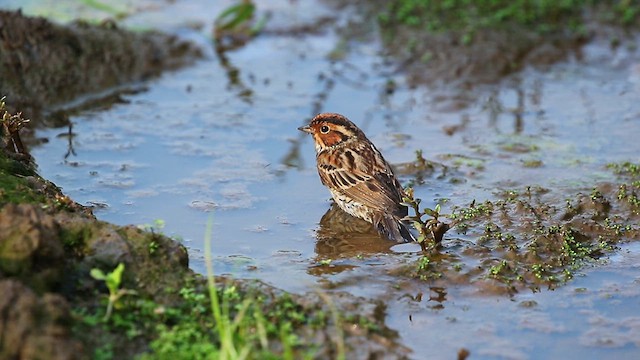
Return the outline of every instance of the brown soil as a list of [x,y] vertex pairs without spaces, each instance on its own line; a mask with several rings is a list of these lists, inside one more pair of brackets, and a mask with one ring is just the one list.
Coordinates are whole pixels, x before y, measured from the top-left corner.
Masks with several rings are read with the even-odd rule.
[[65,26],[54,24],[43,18],[24,17],[20,12],[0,11],[0,94],[5,95],[13,113],[17,109],[24,112],[26,117],[36,121],[40,119],[39,113],[52,105],[56,105],[119,85],[142,80],[157,75],[166,70],[189,64],[202,55],[201,51],[193,45],[174,36],[158,33],[133,33],[119,28],[111,22],[96,26],[81,22]]

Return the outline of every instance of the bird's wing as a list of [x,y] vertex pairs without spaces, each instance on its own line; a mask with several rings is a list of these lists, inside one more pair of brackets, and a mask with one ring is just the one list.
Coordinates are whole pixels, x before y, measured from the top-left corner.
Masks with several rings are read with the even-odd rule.
[[[394,214],[401,210],[399,204],[402,200],[400,187],[392,172],[380,171],[368,174],[359,169],[348,169],[344,167],[337,167],[319,164],[319,172],[321,179],[324,184],[362,204],[371,208]],[[401,217],[405,215],[401,214],[397,215]]]

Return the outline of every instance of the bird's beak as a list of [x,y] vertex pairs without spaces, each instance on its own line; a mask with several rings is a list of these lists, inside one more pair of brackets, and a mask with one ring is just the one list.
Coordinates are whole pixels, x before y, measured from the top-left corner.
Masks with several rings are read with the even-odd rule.
[[310,135],[313,131],[311,127],[307,125],[308,126],[303,126],[298,128],[298,130],[308,133],[310,133]]

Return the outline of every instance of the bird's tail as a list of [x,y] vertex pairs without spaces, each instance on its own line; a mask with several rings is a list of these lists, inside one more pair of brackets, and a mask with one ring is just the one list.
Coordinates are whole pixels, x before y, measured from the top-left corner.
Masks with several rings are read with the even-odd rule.
[[384,235],[391,240],[395,241],[399,243],[410,242],[416,242],[417,240],[409,230],[405,224],[398,218],[390,214],[383,214],[377,218],[374,215],[374,223],[378,231]]

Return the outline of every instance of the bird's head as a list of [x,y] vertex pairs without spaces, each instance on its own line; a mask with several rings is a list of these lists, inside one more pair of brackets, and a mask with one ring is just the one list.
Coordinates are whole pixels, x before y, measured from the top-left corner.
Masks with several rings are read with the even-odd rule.
[[311,122],[306,126],[300,127],[297,129],[313,135],[316,151],[320,152],[328,148],[333,148],[354,140],[364,136],[363,132],[354,124],[345,117],[339,114],[333,113],[321,113],[314,117]]

